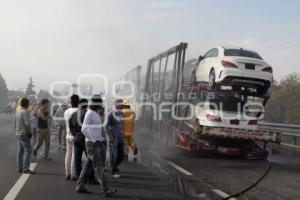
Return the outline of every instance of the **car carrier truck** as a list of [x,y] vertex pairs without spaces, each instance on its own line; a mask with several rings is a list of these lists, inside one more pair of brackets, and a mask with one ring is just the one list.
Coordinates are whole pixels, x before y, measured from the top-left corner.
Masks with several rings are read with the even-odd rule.
[[[149,59],[145,79],[145,87],[143,93],[147,98],[143,98],[142,117],[142,121],[145,126],[157,132],[165,144],[175,146],[188,151],[208,151],[222,154],[238,156],[246,158],[267,158],[268,154],[266,150],[266,146],[268,142],[280,143],[280,133],[261,130],[258,129],[258,124],[263,118],[264,112],[264,108],[269,98],[269,93],[249,93],[249,91],[243,88],[245,85],[231,87],[227,85],[223,87],[211,88],[206,83],[194,81],[193,74],[194,69],[185,69],[185,54],[187,47],[187,43],[180,43],[180,44],[161,53]],[[240,87],[240,91],[235,89]],[[193,66],[197,66],[196,62]]]

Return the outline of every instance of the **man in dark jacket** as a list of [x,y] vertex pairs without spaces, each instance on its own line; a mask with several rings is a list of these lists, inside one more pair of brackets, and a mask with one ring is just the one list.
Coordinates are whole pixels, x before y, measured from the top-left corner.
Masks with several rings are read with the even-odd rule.
[[82,125],[85,115],[87,111],[88,104],[88,100],[86,99],[81,99],[80,102],[79,106],[80,108],[81,109],[74,113],[73,113],[69,121],[69,125],[70,129],[71,132],[74,137],[74,146],[75,160],[75,164],[76,176],[79,177],[82,169],[82,156],[84,151],[86,154],[85,145],[85,137],[82,133],[81,131]]
[[121,164],[125,157],[125,153],[124,126],[124,115],[122,111],[123,105],[123,100],[120,99],[115,101],[114,109],[115,110],[110,113],[108,117],[107,128],[108,135],[111,136],[110,141],[110,146],[112,174],[114,178],[120,178],[121,176],[118,167]]

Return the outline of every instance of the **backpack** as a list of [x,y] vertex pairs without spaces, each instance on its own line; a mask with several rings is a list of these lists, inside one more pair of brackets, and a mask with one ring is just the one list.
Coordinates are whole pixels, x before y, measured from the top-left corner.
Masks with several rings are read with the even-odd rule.
[[[86,111],[79,110],[79,111],[73,113],[69,120],[69,124],[70,132],[73,136],[75,136],[79,134],[79,135],[83,135],[81,131],[82,126],[81,126],[83,122]],[[79,120],[81,123],[80,125],[78,122]],[[80,118],[78,121],[78,117],[80,116]]]

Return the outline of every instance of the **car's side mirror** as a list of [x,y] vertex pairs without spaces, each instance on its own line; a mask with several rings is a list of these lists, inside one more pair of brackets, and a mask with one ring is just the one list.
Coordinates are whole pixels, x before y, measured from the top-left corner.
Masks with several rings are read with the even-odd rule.
[[204,58],[201,54],[198,59],[198,64],[202,59],[203,61],[203,57]]

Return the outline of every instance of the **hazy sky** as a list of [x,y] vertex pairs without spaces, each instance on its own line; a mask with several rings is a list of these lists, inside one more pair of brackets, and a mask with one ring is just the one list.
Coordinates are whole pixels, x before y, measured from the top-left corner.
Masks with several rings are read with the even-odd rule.
[[223,45],[243,46],[256,50],[273,66],[275,78],[279,79],[290,73],[299,71],[300,41],[300,1],[260,0],[243,1],[239,0],[209,0],[205,1],[197,0],[122,0],[116,1],[96,0],[0,0],[0,72],[4,77],[10,89],[14,89],[26,86],[29,76],[32,76],[38,89],[43,88],[49,89],[50,83],[57,80],[66,80],[75,81],[81,73],[104,73],[112,80],[124,74],[131,68],[138,65],[146,66],[147,59],[161,51],[175,45],[181,41],[188,42],[187,59],[196,57],[213,47]]

